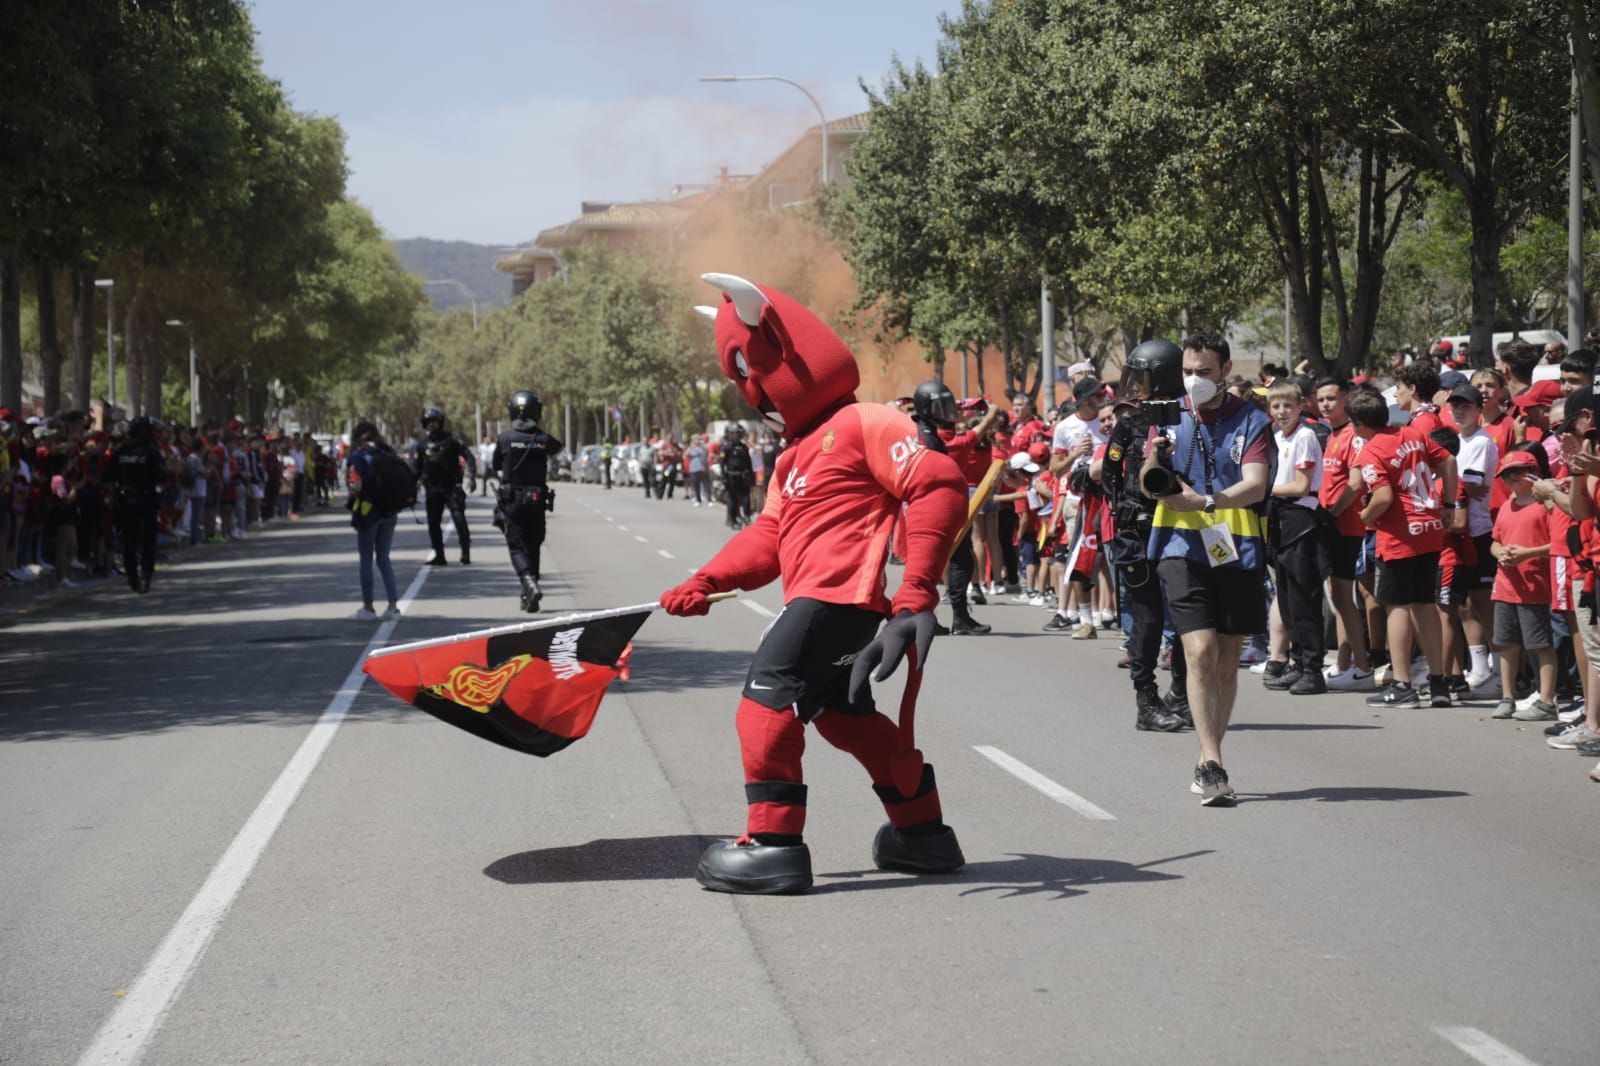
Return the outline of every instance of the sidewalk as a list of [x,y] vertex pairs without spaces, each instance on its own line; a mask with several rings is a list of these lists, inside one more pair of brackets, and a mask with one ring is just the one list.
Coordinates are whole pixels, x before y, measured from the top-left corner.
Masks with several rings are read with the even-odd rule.
[[[126,577],[114,570],[105,577],[93,577],[86,571],[68,571],[74,586],[62,586],[58,572],[47,571],[31,582],[16,582],[0,585],[0,625],[8,624],[28,615],[60,603],[100,593],[107,589],[127,589]],[[276,519],[262,528],[250,530],[244,539],[193,545],[182,539],[177,544],[157,542],[157,572],[181,567],[185,561],[199,557],[226,558],[256,541],[273,536],[277,531],[300,526],[308,522],[319,524],[330,517],[348,521],[348,513],[336,502],[325,507],[309,506],[299,521]]]

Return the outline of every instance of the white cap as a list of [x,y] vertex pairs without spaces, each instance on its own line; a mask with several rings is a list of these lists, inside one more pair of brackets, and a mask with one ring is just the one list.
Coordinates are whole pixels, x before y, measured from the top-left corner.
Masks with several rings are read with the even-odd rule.
[[1015,453],[1009,460],[1009,466],[1014,470],[1021,470],[1030,474],[1038,473],[1040,469],[1039,465],[1032,461],[1028,453],[1024,451]]
[[1079,373],[1093,374],[1095,371],[1093,364],[1087,361],[1083,361],[1070,366],[1067,371],[1068,375],[1081,374]]

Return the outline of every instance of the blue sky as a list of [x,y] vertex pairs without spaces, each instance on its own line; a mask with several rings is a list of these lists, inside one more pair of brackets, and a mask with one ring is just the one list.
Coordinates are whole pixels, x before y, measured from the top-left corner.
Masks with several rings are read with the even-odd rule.
[[940,12],[957,9],[958,0],[826,0],[812,3],[591,0],[560,2],[498,0],[255,0],[252,11],[264,69],[283,84],[297,108],[338,117],[347,131],[352,195],[372,209],[389,235],[514,244],[576,215],[580,200],[658,199],[677,183],[709,180],[724,164],[737,173],[757,170],[817,119],[802,94],[780,83],[699,84],[696,77],[711,74],[778,74],[800,82],[818,97],[830,119],[866,108],[858,80],[878,84],[893,55],[933,65]]

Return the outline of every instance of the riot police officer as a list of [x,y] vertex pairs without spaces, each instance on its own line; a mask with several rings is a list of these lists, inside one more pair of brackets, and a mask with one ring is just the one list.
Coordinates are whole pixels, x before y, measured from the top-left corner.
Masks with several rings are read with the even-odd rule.
[[521,587],[521,607],[527,613],[537,612],[543,594],[537,581],[540,575],[540,551],[545,535],[545,513],[550,503],[550,490],[547,483],[547,463],[564,448],[563,443],[541,429],[542,403],[531,390],[518,390],[507,403],[511,427],[496,441],[491,464],[499,479],[499,508],[509,553]]
[[754,470],[748,446],[744,442],[744,431],[742,427],[730,426],[725,435],[722,451],[721,462],[727,506],[727,525],[734,529],[741,529],[749,519],[749,502],[754,480]]
[[138,416],[129,424],[127,440],[113,452],[106,476],[115,488],[114,516],[122,546],[125,573],[131,589],[140,595],[149,591],[154,566],[160,491],[166,479],[165,462],[153,439],[156,423],[147,416]]
[[1172,661],[1173,687],[1166,700],[1162,699],[1155,675],[1166,611],[1161,584],[1146,553],[1155,507],[1139,480],[1146,453],[1180,417],[1179,397],[1183,396],[1182,351],[1170,341],[1156,339],[1139,344],[1126,359],[1117,411],[1118,418],[1110,437],[1101,472],[1101,482],[1112,510],[1115,532],[1107,552],[1132,621],[1128,652],[1137,708],[1136,729],[1172,733],[1191,725],[1185,693],[1186,674],[1181,647],[1175,642]]
[[426,436],[412,448],[413,468],[426,490],[426,510],[428,531],[433,553],[425,565],[436,566],[446,565],[442,524],[443,513],[448,507],[461,549],[460,563],[470,564],[470,537],[465,510],[466,502],[461,465],[465,461],[469,474],[468,492],[476,489],[477,465],[473,449],[445,430],[445,416],[441,408],[431,405],[424,408],[421,421]]
[[[917,427],[919,439],[927,449],[951,455],[965,471],[963,450],[976,447],[977,433],[954,434],[954,428],[959,418],[959,410],[951,390],[940,381],[927,381],[919,385],[913,394],[912,418]],[[971,531],[967,528],[951,553],[947,578],[947,592],[952,611],[951,635],[987,635],[993,629],[971,617],[967,604],[968,590],[976,565],[972,546]]]

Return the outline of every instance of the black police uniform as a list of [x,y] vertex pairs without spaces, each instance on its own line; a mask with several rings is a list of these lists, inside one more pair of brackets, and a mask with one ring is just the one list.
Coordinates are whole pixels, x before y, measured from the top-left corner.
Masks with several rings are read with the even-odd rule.
[[725,441],[722,453],[722,468],[727,506],[727,524],[734,528],[741,528],[749,518],[749,499],[754,480],[754,470],[748,447],[743,441],[735,437]]
[[122,546],[125,574],[132,589],[140,594],[148,591],[154,568],[160,491],[166,479],[165,463],[159,451],[149,440],[129,440],[114,451],[106,476],[115,488],[114,518]]
[[432,430],[412,450],[413,464],[426,491],[425,507],[429,537],[433,553],[431,563],[442,566],[445,562],[442,519],[445,509],[449,510],[461,550],[461,563],[470,564],[470,535],[466,515],[466,498],[462,483],[461,463],[464,459],[474,481],[477,475],[476,459],[471,448],[441,427]]
[[548,460],[563,449],[563,443],[542,430],[534,419],[513,420],[510,429],[500,435],[490,464],[499,476],[499,508],[510,558],[522,586],[524,611],[536,612],[541,594],[537,582],[540,575],[540,551],[545,535],[545,516],[550,491],[547,484]]
[[[948,632],[954,635],[985,635],[992,631],[992,627],[978,622],[970,614],[967,603],[967,590],[976,568],[970,527],[953,548],[950,556],[946,589],[952,608],[952,624]],[[938,422],[914,412],[912,417],[917,430],[919,440],[926,449],[948,455],[947,445],[940,435]]]
[[1132,620],[1128,646],[1131,680],[1137,696],[1140,728],[1171,732],[1184,724],[1182,711],[1187,711],[1186,666],[1180,641],[1174,641],[1172,656],[1172,695],[1163,707],[1156,672],[1166,614],[1164,595],[1153,564],[1145,557],[1155,504],[1141,492],[1140,479],[1146,449],[1145,431],[1122,416],[1113,427],[1103,462],[1101,482],[1112,510],[1115,533],[1108,547],[1108,557],[1116,572],[1119,592]]

